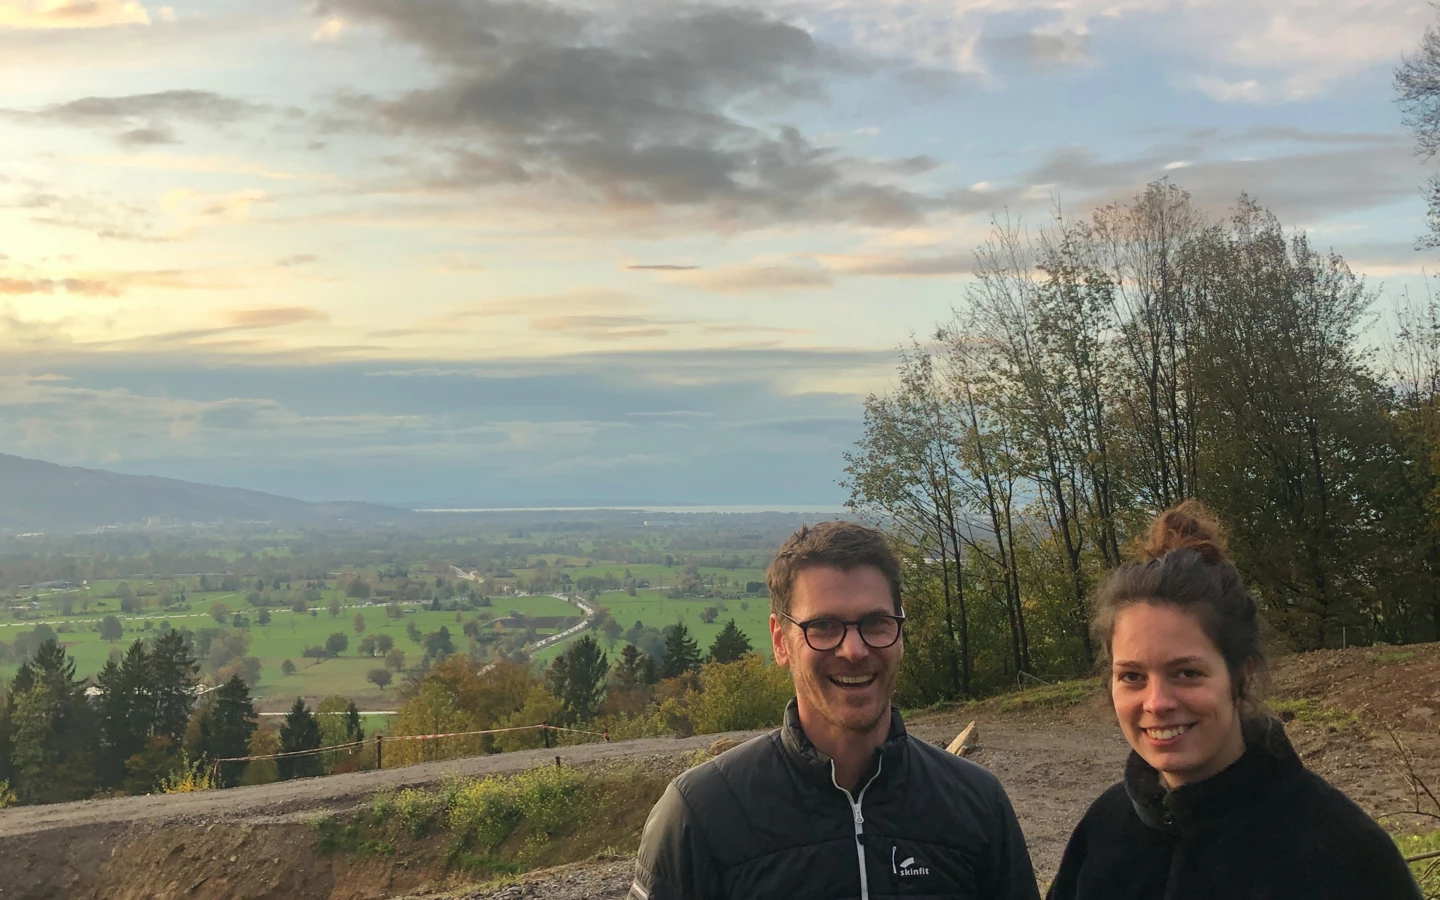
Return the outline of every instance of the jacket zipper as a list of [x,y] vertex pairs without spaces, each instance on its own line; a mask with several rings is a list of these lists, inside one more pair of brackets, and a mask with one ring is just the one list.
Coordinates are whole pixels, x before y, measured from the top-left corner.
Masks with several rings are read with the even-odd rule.
[[861,789],[858,797],[853,797],[848,790],[839,786],[835,776],[835,766],[832,759],[832,784],[844,794],[852,809],[855,838],[859,868],[861,893],[860,900],[869,900],[868,883],[868,874],[864,850],[862,842],[864,820],[861,807],[865,793],[881,772],[883,768],[883,757],[881,757],[877,766],[877,770]]

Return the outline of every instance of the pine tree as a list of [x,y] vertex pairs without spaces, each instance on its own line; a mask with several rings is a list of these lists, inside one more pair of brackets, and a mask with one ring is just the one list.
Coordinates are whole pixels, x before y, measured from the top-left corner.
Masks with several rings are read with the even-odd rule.
[[591,720],[599,711],[605,693],[605,677],[609,669],[608,659],[593,636],[585,635],[554,661],[547,672],[547,687],[553,695],[562,701],[570,721],[581,722]]
[[21,665],[11,683],[9,716],[12,732],[12,762],[16,779],[14,787],[22,800],[29,803],[59,802],[87,797],[95,781],[94,752],[98,737],[94,713],[84,698],[84,681],[75,679],[75,662],[53,638],[41,644],[32,659]]
[[[317,720],[302,698],[297,697],[291,709],[285,717],[280,729],[281,751],[286,753],[316,749],[321,746],[320,731]],[[287,757],[277,760],[277,768],[281,780],[318,775],[321,769],[319,754],[310,754],[305,756]]]
[[97,685],[102,693],[97,704],[102,752],[98,761],[99,775],[102,785],[117,786],[126,776],[124,761],[143,751],[155,724],[155,704],[150,680],[151,662],[143,641],[137,640],[127,650],[121,661],[109,660],[96,678]]
[[646,658],[634,644],[626,644],[621,653],[621,659],[616,665],[614,671],[614,681],[617,688],[624,690],[632,689],[643,683],[643,663]]
[[673,678],[698,669],[701,663],[701,657],[696,640],[691,637],[687,627],[682,621],[666,629],[664,656],[660,668],[660,675],[664,678]]
[[[251,737],[257,726],[257,719],[248,686],[238,673],[216,691],[215,699],[199,713],[198,737],[190,751],[193,757],[214,760],[247,756]],[[220,787],[230,787],[238,783],[245,766],[238,763],[221,765],[219,772]]]
[[170,630],[155,640],[149,655],[149,683],[153,705],[153,734],[169,738],[177,747],[183,737],[195,703],[194,690],[198,668],[181,633]]
[[715,662],[726,663],[735,661],[754,651],[747,636],[737,628],[736,620],[731,618],[712,644],[709,651],[710,657]]

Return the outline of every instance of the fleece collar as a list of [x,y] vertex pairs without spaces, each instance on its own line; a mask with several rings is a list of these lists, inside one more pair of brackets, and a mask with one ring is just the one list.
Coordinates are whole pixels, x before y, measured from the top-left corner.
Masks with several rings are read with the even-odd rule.
[[1126,765],[1125,784],[1127,793],[1138,816],[1149,827],[1174,833],[1185,833],[1219,821],[1269,800],[1293,782],[1303,769],[1303,765],[1287,738],[1280,723],[1268,717],[1258,717],[1243,724],[1246,750],[1240,759],[1212,777],[1171,790],[1165,787],[1158,772],[1133,750]]

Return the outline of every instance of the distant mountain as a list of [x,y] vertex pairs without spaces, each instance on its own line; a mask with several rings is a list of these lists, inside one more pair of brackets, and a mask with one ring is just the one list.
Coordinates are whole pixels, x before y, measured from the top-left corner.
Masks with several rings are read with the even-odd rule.
[[364,503],[311,503],[261,492],[199,484],[151,476],[130,476],[92,469],[64,466],[0,453],[0,528],[24,532],[52,530],[72,531],[112,525],[133,525],[156,521],[173,524],[254,521],[269,521],[290,523],[340,521],[370,522],[409,516],[409,510]]

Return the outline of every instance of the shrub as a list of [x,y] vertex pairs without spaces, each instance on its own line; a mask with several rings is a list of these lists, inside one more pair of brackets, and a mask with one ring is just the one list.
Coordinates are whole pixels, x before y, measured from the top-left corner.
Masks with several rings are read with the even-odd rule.
[[423,835],[432,820],[441,809],[441,797],[419,789],[406,788],[397,793],[394,798],[394,810],[397,817],[416,837]]
[[390,790],[384,790],[376,793],[372,798],[371,809],[374,820],[377,824],[382,823],[395,812],[395,793]]
[[216,788],[210,768],[202,758],[191,762],[187,753],[182,752],[181,758],[177,768],[159,780],[159,792],[165,794],[187,793]]
[[502,842],[515,828],[522,816],[518,800],[519,791],[513,780],[488,776],[483,780],[466,782],[456,793],[449,807],[449,825],[458,837],[473,839],[476,846],[487,851]]
[[550,834],[574,818],[579,798],[586,784],[586,776],[579,769],[562,767],[540,767],[524,772],[514,778],[517,805],[524,816],[537,831]]
[[689,718],[696,734],[774,727],[780,723],[787,703],[793,692],[793,683],[787,669],[768,664],[760,656],[748,655],[732,663],[707,663],[700,672],[700,691],[688,693]]

